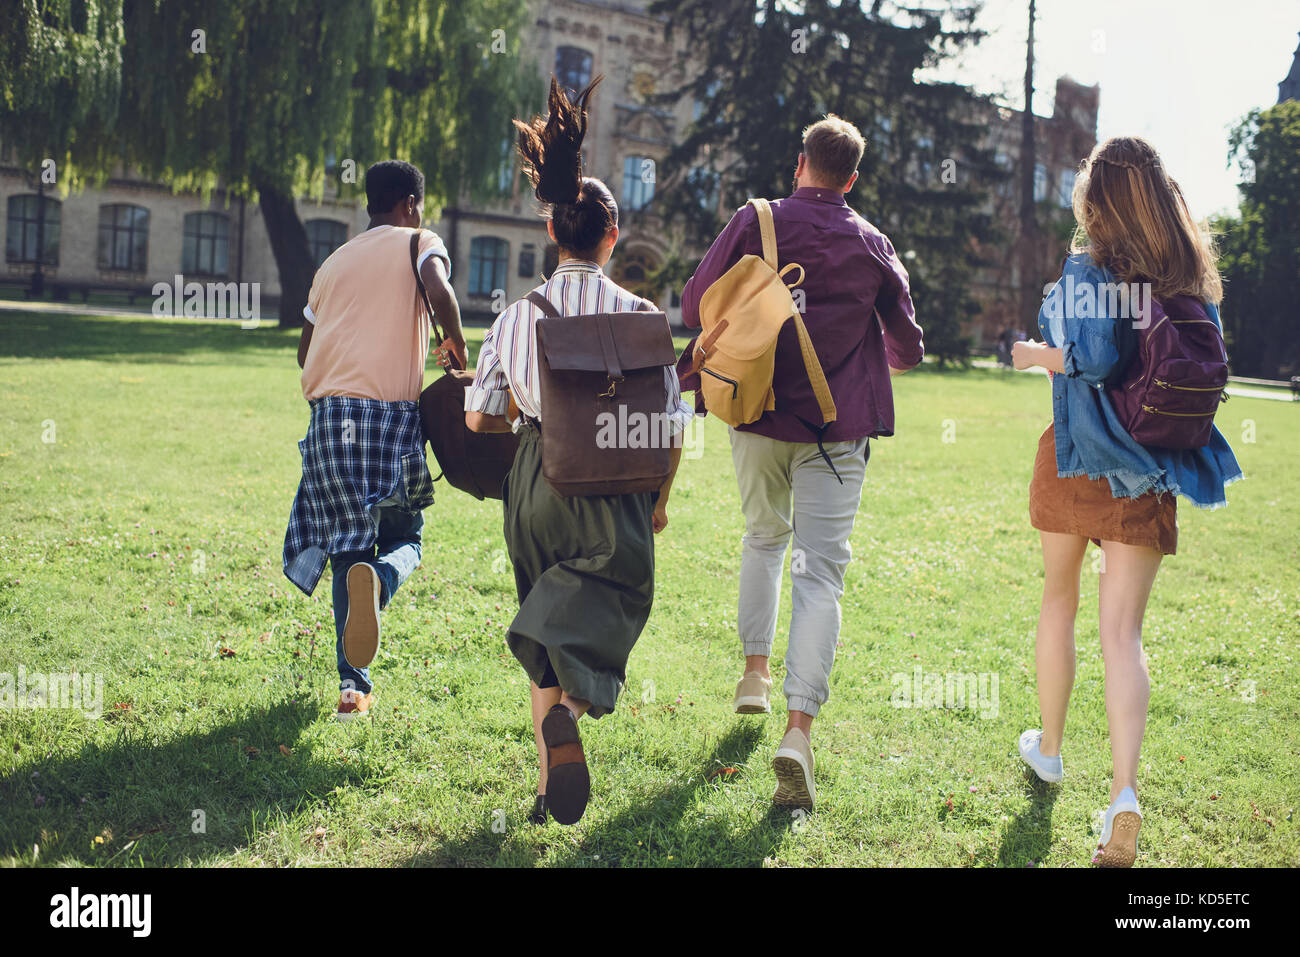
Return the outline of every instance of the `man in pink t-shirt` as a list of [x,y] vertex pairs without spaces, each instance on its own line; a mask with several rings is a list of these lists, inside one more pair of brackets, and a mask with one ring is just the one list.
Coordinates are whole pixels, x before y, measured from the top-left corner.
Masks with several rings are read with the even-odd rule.
[[421,560],[422,510],[433,502],[433,483],[426,464],[418,405],[429,348],[429,320],[423,313],[410,257],[411,236],[419,234],[417,265],[431,303],[448,335],[437,351],[454,353],[465,367],[466,351],[457,302],[449,283],[451,263],[439,236],[422,229],[424,175],[408,162],[388,161],[375,164],[366,173],[369,227],[331,254],[316,272],[308,300],[298,353],[304,395],[311,407],[311,422],[301,448],[302,477],[286,533],[283,562],[285,575],[307,594],[312,594],[328,560],[332,570],[337,662],[342,690],[336,716],[342,721],[369,710],[374,696],[368,668],[378,650],[380,611]]

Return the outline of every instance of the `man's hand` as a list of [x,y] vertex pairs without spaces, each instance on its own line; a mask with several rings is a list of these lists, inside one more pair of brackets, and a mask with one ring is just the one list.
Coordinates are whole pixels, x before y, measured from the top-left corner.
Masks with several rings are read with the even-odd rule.
[[891,366],[889,369],[889,373],[890,377],[894,377],[906,374],[911,369],[898,369]]
[[453,356],[459,361],[459,368],[468,369],[467,346],[463,336],[458,342],[450,338],[446,339],[434,349],[436,361],[439,365],[445,367],[449,367],[449,355]]
[[664,530],[668,524],[668,518],[666,510],[667,501],[666,496],[661,495],[655,506],[652,517],[653,532],[657,534]]

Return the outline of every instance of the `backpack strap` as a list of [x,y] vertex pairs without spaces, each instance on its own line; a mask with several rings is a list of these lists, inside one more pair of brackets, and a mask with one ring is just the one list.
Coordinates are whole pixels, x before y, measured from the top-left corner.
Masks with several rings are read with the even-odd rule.
[[747,203],[755,209],[760,229],[763,253],[763,258],[774,271],[778,270],[777,249],[774,226],[774,222],[769,201],[763,198],[750,198]]
[[525,298],[536,306],[549,318],[557,318],[561,316],[560,312],[556,308],[547,298],[535,290],[528,292]]
[[[837,410],[821,365],[801,315],[796,309],[793,314],[805,367],[822,415],[823,427],[837,420]],[[794,264],[790,264],[783,270],[778,267],[774,222],[769,201],[762,198],[752,198],[748,202],[756,211],[762,240],[764,259],[770,267],[782,277]],[[800,285],[805,277],[803,266],[798,266],[800,275],[794,286]]]
[[[416,284],[437,344],[440,346],[446,339],[438,324],[436,316],[418,267],[418,257],[419,241],[423,231],[417,229],[411,236],[409,247],[410,261]],[[457,357],[448,350],[445,363],[440,363],[443,367],[444,375],[449,374],[452,369],[460,370],[461,366]]]

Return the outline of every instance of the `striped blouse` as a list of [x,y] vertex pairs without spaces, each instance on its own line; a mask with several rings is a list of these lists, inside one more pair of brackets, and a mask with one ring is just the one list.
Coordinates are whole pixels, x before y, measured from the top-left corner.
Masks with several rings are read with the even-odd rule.
[[[466,392],[465,409],[493,415],[507,415],[509,389],[522,415],[541,421],[544,417],[541,405],[537,354],[536,321],[543,316],[541,310],[525,298],[512,303],[497,319],[485,337],[479,354],[474,382]],[[548,299],[562,315],[572,316],[614,312],[635,311],[645,300],[624,289],[607,277],[595,262],[566,259],[536,291]],[[692,406],[682,400],[676,370],[667,366],[664,371],[668,397],[666,411],[670,425],[669,435],[677,435],[685,429],[694,415]]]

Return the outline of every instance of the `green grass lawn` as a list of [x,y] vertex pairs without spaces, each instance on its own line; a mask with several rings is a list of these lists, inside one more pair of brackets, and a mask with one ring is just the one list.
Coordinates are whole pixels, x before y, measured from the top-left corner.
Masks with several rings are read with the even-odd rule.
[[[630,661],[627,691],[614,715],[582,724],[594,781],[590,810],[576,828],[526,824],[537,772],[525,676],[503,644],[516,599],[502,543],[500,507],[445,488],[426,515],[425,560],[386,613],[373,720],[339,726],[328,580],[308,600],[281,576],[281,547],[307,421],[290,333],[217,324],[0,313],[0,672],[102,674],[104,716],[67,709],[0,709],[0,860],[10,864],[387,865],[1088,865],[1110,778],[1093,574],[1085,574],[1078,677],[1060,788],[1032,784],[1015,753],[1018,733],[1037,724],[1032,648],[1042,568],[1025,501],[1036,440],[1051,415],[1046,379],[997,370],[923,371],[895,380],[898,437],[874,443],[843,601],[843,632],[829,700],[814,728],[819,806],[807,817],[772,808],[771,758],[784,717],[735,717],[728,707],[742,661],[735,626],[741,522],[725,429],[709,419],[696,458],[684,461],[659,547],[656,609]],[[1145,628],[1153,690],[1139,790],[1145,813],[1139,866],[1298,865],[1300,630],[1300,406],[1236,397],[1218,417],[1249,478],[1229,490],[1230,508],[1209,514],[1180,504],[1180,553],[1161,570]],[[895,708],[895,675],[995,674],[996,709]],[[784,654],[788,592],[776,652]]]

